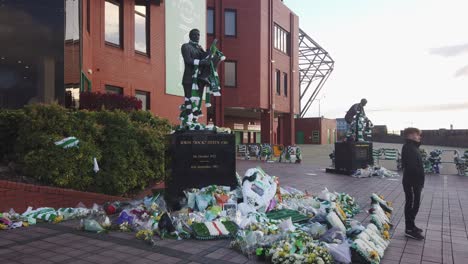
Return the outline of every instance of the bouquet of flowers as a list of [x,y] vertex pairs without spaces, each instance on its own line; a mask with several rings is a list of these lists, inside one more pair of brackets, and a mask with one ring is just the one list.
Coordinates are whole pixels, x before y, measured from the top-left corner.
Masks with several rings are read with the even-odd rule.
[[383,196],[380,195],[380,196],[374,193],[371,196],[371,200],[373,204],[378,203],[382,208],[383,209],[387,212],[391,214],[393,211],[392,203],[390,202],[385,201]]
[[380,262],[380,257],[377,251],[362,239],[358,239],[354,240],[351,246],[351,247],[356,253],[368,263],[371,264],[379,264]]
[[356,214],[360,212],[360,208],[355,199],[348,194],[344,193],[336,193],[337,197],[337,198],[336,202],[339,203],[343,211],[346,213],[347,217],[352,217],[356,215]]
[[369,246],[375,251],[377,252],[380,258],[382,258],[384,254],[385,249],[382,245],[376,244],[373,240],[366,232],[361,232],[363,233],[359,234],[356,240],[360,240],[367,244]]
[[287,238],[277,241],[271,248],[268,253],[271,257],[271,262],[277,264],[292,263],[301,263],[324,264],[333,263],[333,259],[328,250],[324,247],[320,246],[312,240],[312,238],[307,234],[303,232],[295,232],[290,234]]
[[84,208],[59,208],[57,211],[59,215],[62,215],[64,220],[68,220],[72,219],[81,218],[88,216],[92,211],[90,209]]
[[309,217],[310,218],[314,217],[318,212],[321,206],[320,200],[319,202],[315,197],[307,196],[289,196],[287,197],[283,197],[283,202],[277,207],[280,209],[288,209],[298,211],[303,214]]
[[153,240],[154,232],[151,230],[141,230],[136,233],[136,238],[144,241],[152,246],[154,246],[156,243],[154,239]]
[[332,227],[336,227],[340,229],[342,232],[346,233],[346,228],[341,220],[338,216],[334,211],[331,211],[326,217],[326,218],[328,222]]

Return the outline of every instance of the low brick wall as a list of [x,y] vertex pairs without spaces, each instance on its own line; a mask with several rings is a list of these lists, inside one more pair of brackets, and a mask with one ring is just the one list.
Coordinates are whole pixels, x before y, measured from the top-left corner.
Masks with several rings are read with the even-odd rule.
[[25,211],[28,206],[39,207],[52,207],[56,208],[65,207],[75,207],[80,201],[88,207],[93,206],[93,203],[102,204],[106,202],[120,200],[120,201],[127,200],[126,198],[95,193],[78,191],[53,187],[43,186],[0,180],[0,212],[4,212],[13,208],[16,212],[21,213]]

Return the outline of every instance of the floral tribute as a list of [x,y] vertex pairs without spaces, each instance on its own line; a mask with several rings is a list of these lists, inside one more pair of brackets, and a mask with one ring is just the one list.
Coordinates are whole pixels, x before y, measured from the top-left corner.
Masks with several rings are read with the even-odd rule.
[[250,257],[270,263],[302,263],[317,264],[340,263],[364,263],[375,264],[380,263],[390,242],[392,204],[377,194],[371,194],[370,223],[365,225],[353,218],[360,212],[359,206],[354,198],[345,193],[333,192],[327,189],[314,194],[286,186],[280,186],[278,177],[270,176],[260,168],[248,169],[243,178],[239,177],[239,186],[232,188],[225,186],[208,186],[203,188],[185,190],[185,197],[179,201],[182,209],[178,211],[168,210],[163,195],[157,194],[129,202],[113,202],[87,208],[82,205],[75,207],[55,209],[51,208],[30,208],[21,215],[11,211],[0,215],[0,230],[24,227],[37,222],[57,223],[72,219],[80,219],[80,229],[87,232],[104,234],[110,232],[134,232],[136,239],[153,246],[163,239],[197,239],[201,240],[224,239],[232,239],[231,247]]

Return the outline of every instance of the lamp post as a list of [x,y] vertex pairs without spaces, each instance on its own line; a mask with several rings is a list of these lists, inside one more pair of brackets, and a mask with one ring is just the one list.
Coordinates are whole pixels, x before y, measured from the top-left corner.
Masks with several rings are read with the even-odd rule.
[[318,100],[319,105],[318,103],[318,116],[321,117],[321,99],[322,101],[325,97],[325,95],[323,96],[319,99],[315,99],[317,102]]

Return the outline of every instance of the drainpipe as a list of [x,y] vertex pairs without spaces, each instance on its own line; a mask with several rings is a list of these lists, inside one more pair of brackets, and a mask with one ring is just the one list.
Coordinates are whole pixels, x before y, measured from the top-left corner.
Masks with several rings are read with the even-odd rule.
[[80,80],[80,92],[84,90],[84,86],[83,81],[84,83],[83,76],[82,64],[83,58],[83,36],[82,29],[83,17],[82,19],[83,13],[83,1],[81,0],[79,0],[79,4],[78,2],[79,8],[79,36],[80,40],[79,51],[79,60]]
[[289,43],[290,51],[289,49],[290,55],[290,62],[289,83],[289,87],[290,111],[290,116],[288,121],[290,130],[288,142],[289,140],[292,146],[295,144],[295,130],[294,109],[294,96],[296,87],[292,84],[294,84],[295,73],[294,62],[296,58],[294,51],[298,48],[292,44],[295,43],[294,39],[296,35],[295,32],[296,25],[293,23],[295,22],[294,15],[290,12],[290,34]]
[[269,64],[268,71],[268,78],[269,82],[268,83],[269,115],[270,122],[269,127],[269,140],[272,145],[274,143],[273,138],[274,116],[274,111],[273,106],[274,102],[273,93],[273,60],[272,41],[273,35],[272,37],[273,25],[273,0],[268,0],[269,21],[268,26],[268,66]]

